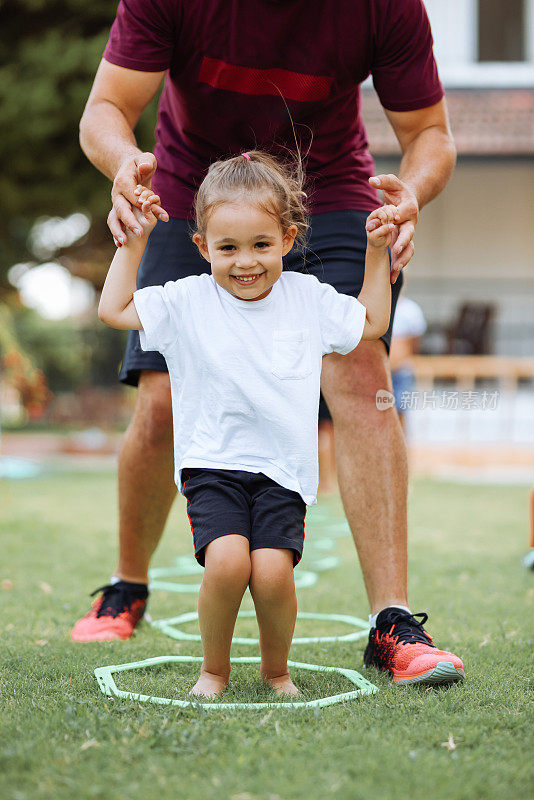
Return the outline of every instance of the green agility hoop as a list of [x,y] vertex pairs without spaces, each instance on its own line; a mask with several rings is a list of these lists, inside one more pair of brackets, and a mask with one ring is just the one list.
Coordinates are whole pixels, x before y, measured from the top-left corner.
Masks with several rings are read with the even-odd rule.
[[[335,538],[342,534],[335,534],[335,527],[341,527],[339,523],[332,525],[332,536],[311,537],[308,541],[304,562],[311,569],[299,569],[295,574],[295,587],[299,589],[312,587],[317,583],[318,577],[317,572],[335,568],[341,563],[341,559],[333,554],[323,555],[335,549]],[[154,567],[149,570],[150,590],[162,590],[185,594],[197,594],[200,588],[200,583],[188,583],[170,579],[199,575],[203,573],[203,568],[192,555],[183,555],[175,558],[173,567]],[[346,532],[346,524],[341,522],[341,526]]]
[[[376,694],[379,690],[356,671],[340,667],[323,666],[291,661],[287,662],[289,667],[318,672],[337,672],[345,677],[358,688],[351,691],[309,701],[278,702],[280,701],[252,703],[214,703],[195,700],[178,700],[119,690],[113,677],[114,673],[146,668],[164,663],[202,663],[202,656],[174,656],[170,655],[150,658],[140,661],[97,668],[94,673],[103,694],[123,699],[186,708],[201,708],[205,710],[235,710],[239,709],[258,710],[276,707],[286,709],[319,708],[336,704],[365,695]],[[246,663],[261,663],[260,657],[240,657],[231,659],[231,664]]]
[[312,551],[320,551],[321,553],[327,551],[332,551],[336,546],[334,541],[332,538],[324,536],[315,538],[311,538],[307,541],[306,546],[306,552]]
[[349,526],[347,522],[336,522],[327,526],[327,532],[329,537],[336,538],[342,538],[351,536],[351,531]]
[[[199,564],[193,565],[189,565],[153,568],[149,570],[149,590],[162,590],[179,593],[199,593],[201,583],[181,583],[178,581],[162,580],[163,578],[178,577],[185,577],[203,572],[203,568]],[[312,587],[317,583],[318,577],[317,573],[306,570],[298,570],[295,574],[295,587],[299,589]]]
[[338,556],[332,555],[328,555],[323,557],[316,557],[306,558],[305,563],[306,567],[318,572],[324,571],[335,568],[341,564],[341,558]]
[[198,593],[201,583],[181,583],[177,581],[161,580],[165,578],[194,576],[203,572],[203,568],[196,562],[188,565],[184,563],[176,566],[166,567],[157,567],[149,569],[149,590],[162,590],[180,593]]
[[[367,636],[369,632],[369,625],[367,621],[350,615],[303,612],[297,612],[297,619],[317,620],[344,623],[359,629],[343,635],[297,637],[293,638],[291,645],[356,641]],[[190,641],[201,642],[201,634],[189,633],[180,630],[179,626],[185,623],[198,620],[198,611],[184,613],[176,617],[150,621],[151,626],[173,639],[183,641]],[[249,645],[259,645],[259,639],[248,637],[232,637],[232,644]],[[256,615],[254,611],[243,610],[238,612],[238,618],[254,618]]]

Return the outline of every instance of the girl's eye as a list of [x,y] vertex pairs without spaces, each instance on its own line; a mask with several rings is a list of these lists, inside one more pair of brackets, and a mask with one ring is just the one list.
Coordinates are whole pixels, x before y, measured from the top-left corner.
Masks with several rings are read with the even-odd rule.
[[256,247],[263,248],[261,249],[268,247],[269,245],[269,243],[265,242],[258,242],[257,244],[256,242]]
[[220,248],[223,251],[228,252],[234,249],[234,246],[230,245],[225,245]]

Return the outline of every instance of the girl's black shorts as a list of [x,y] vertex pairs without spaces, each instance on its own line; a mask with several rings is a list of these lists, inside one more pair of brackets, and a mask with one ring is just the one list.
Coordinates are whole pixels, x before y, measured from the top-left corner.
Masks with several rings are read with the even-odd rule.
[[[293,248],[284,259],[284,269],[307,272],[330,284],[339,292],[357,297],[363,284],[367,239],[365,228],[368,212],[353,210],[342,210],[311,215],[307,242],[304,252]],[[168,281],[209,272],[211,267],[200,255],[192,241],[190,223],[186,220],[171,218],[168,223],[158,222],[149,238],[137,275],[137,289],[152,285],[162,285]],[[120,373],[119,379],[126,384],[137,386],[140,372],[144,370],[168,371],[164,357],[156,352],[145,352],[141,349],[138,331],[132,331],[129,335]],[[389,353],[392,327],[396,304],[403,283],[402,272],[392,289],[390,327],[382,338]],[[328,416],[326,405],[322,402],[320,416]]]
[[222,469],[186,468],[181,469],[182,491],[187,501],[187,510],[192,532],[196,559],[204,567],[204,548],[212,541],[220,537],[231,534],[241,535],[248,539],[251,550],[264,548],[289,549],[294,552],[294,566],[300,561],[303,548],[306,505],[298,493],[283,487],[261,473]]

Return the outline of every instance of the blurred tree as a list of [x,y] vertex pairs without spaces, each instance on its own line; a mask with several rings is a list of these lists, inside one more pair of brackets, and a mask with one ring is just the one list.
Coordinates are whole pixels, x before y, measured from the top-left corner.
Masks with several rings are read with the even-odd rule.
[[102,324],[96,319],[82,323],[69,319],[54,321],[45,319],[33,310],[25,309],[13,317],[13,326],[16,339],[24,353],[31,353],[33,364],[46,375],[51,390],[55,393],[66,391],[73,391],[84,385],[101,386],[116,385],[118,368],[123,354],[127,333],[116,331]]
[[3,303],[0,307],[0,378],[6,380],[18,393],[22,407],[30,420],[40,419],[52,397],[47,379],[42,370],[35,366],[33,361],[21,346],[15,333],[15,317],[7,305]]
[[82,384],[87,373],[90,359],[90,353],[79,330],[70,319],[57,321],[52,321],[44,318],[31,309],[24,309],[14,316],[14,326],[17,340],[25,352],[31,353],[33,363],[46,374],[51,390],[55,392],[74,389]]
[[[110,182],[85,159],[78,142],[78,124],[107,39],[117,3],[105,0],[0,0],[0,127],[2,134],[0,141],[0,194],[6,206],[0,220],[0,297],[11,289],[7,279],[7,271],[16,261],[31,260],[27,239],[32,225],[40,215],[64,216],[78,210],[88,211],[94,221],[84,249],[85,264],[78,268],[75,252],[71,251],[66,267],[91,280],[98,286],[102,279],[97,264],[107,265],[113,248],[105,223],[110,204]],[[141,119],[136,133],[142,149],[153,149],[156,100]]]

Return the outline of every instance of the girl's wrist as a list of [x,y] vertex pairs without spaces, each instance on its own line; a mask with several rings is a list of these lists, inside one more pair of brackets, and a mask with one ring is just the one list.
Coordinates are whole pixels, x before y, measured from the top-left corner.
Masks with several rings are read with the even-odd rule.
[[127,239],[126,248],[130,248],[130,252],[134,251],[137,252],[142,251],[145,249],[148,239],[149,233],[144,232],[140,237],[128,231],[127,234],[128,238]]
[[387,253],[389,246],[387,243],[381,244],[374,244],[368,237],[367,244],[367,252],[377,254],[383,253]]

